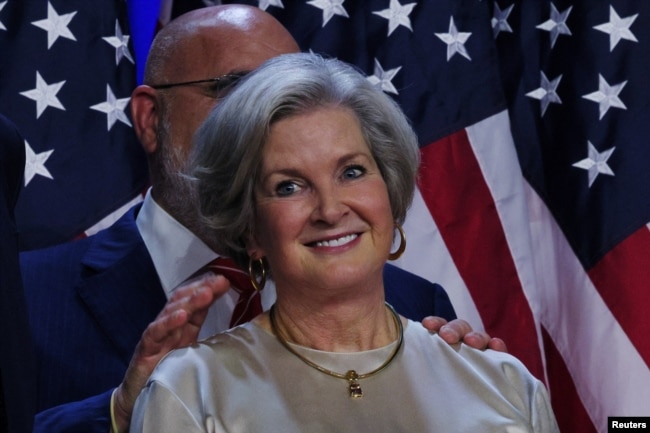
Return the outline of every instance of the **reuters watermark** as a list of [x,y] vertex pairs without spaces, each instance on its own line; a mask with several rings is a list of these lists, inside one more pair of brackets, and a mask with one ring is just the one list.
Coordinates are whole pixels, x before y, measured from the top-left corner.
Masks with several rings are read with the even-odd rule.
[[608,417],[608,433],[625,432],[650,432],[650,417]]

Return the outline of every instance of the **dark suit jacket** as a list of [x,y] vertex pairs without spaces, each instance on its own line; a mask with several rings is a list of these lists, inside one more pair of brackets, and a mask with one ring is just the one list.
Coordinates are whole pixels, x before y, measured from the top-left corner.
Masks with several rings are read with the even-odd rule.
[[[112,226],[90,238],[44,250],[27,252],[20,255],[31,323],[38,350],[39,413],[36,419],[35,432],[106,432],[109,428],[109,402],[112,389],[120,383],[134,349],[143,331],[164,306],[165,297],[149,255],[135,225],[138,205]],[[427,315],[434,314],[455,318],[448,296],[439,286],[392,266],[387,266],[385,273],[387,284],[387,299],[397,310],[408,317],[418,320]]]
[[24,142],[14,125],[0,114],[0,366],[2,387],[0,391],[0,431],[22,433],[30,431],[35,407],[35,382],[34,378],[35,362],[27,321],[26,307],[20,277],[18,258],[18,235],[14,218],[14,208],[22,185],[25,162],[25,149]]

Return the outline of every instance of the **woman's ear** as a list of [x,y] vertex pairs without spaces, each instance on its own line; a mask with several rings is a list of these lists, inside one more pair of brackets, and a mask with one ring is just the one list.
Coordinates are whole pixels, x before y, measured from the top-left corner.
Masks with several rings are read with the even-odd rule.
[[156,90],[146,85],[140,85],[132,92],[131,99],[131,111],[134,130],[146,153],[151,154],[155,152],[157,147],[157,131],[159,119],[158,103]]
[[257,241],[256,237],[254,235],[250,235],[246,242],[246,248],[248,256],[253,260],[257,260],[265,256],[264,252]]

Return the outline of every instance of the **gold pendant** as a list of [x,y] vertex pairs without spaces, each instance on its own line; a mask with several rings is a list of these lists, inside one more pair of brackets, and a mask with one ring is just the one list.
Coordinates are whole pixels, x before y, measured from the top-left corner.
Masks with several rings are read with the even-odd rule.
[[346,379],[349,383],[349,389],[350,397],[354,399],[361,398],[363,397],[363,392],[360,385],[358,381],[358,375],[355,370],[351,370],[346,373]]

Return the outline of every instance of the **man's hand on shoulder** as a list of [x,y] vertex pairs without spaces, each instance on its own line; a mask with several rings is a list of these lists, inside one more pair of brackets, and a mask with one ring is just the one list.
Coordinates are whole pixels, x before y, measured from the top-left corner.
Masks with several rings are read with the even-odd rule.
[[440,317],[430,316],[422,320],[423,326],[431,332],[437,332],[443,340],[449,344],[454,344],[460,342],[464,343],[471,347],[483,350],[490,349],[502,352],[507,352],[507,347],[503,339],[490,337],[486,332],[474,331],[467,321],[460,319],[456,319],[449,322]]
[[113,396],[113,405],[112,409],[116,426],[119,432],[127,432],[136,398],[159,362],[166,354],[175,349],[188,346],[196,342],[200,331],[212,303],[226,292],[231,284],[222,276],[210,273],[177,289],[154,321],[148,325],[136,347],[123,381],[116,390]]

